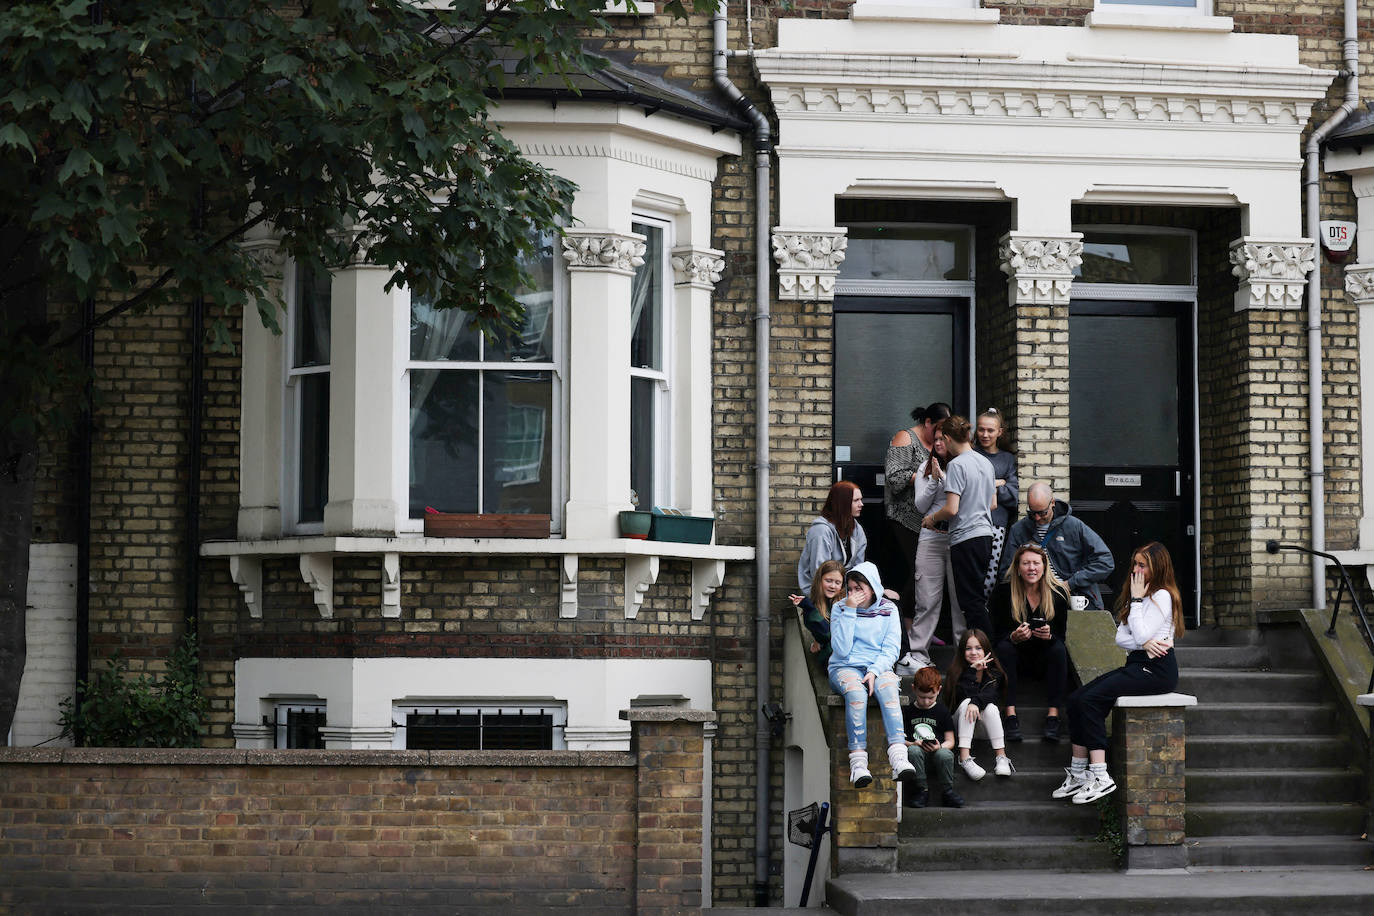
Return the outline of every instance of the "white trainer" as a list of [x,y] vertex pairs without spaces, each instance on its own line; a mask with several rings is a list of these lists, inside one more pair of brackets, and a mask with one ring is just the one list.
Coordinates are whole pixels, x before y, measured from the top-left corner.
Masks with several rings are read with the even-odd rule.
[[911,790],[915,790],[916,769],[910,761],[905,744],[893,744],[888,747],[889,761],[892,766],[892,779],[910,783]]
[[1052,794],[1053,798],[1060,799],[1074,796],[1088,783],[1090,771],[1083,770],[1081,776],[1076,774],[1071,767],[1065,767],[1066,779]]
[[986,775],[986,771],[971,757],[959,761],[960,766],[968,777],[974,781],[979,781]]
[[999,777],[1010,777],[1015,770],[1014,766],[1007,755],[1000,755],[995,758],[994,774]]
[[872,781],[872,776],[868,768],[868,759],[866,751],[850,755],[850,780],[853,787],[861,789],[867,787]]
[[1073,804],[1085,804],[1093,802],[1113,792],[1116,788],[1116,784],[1109,774],[1105,773],[1097,774],[1090,774],[1090,779],[1072,798]]

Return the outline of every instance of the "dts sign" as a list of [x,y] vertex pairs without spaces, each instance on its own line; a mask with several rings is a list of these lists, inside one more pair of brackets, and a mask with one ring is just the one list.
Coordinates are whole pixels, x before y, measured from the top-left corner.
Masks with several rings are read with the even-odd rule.
[[1355,240],[1357,224],[1352,222],[1344,221],[1320,221],[1320,229],[1322,246],[1330,260],[1336,263],[1342,263],[1350,257],[1352,247]]

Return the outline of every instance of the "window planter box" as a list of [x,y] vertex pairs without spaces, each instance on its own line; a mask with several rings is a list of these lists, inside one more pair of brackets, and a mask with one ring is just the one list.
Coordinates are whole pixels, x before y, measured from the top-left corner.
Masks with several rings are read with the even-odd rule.
[[551,528],[551,516],[546,514],[460,514],[439,513],[424,515],[424,533],[426,537],[491,537],[514,538],[549,538]]
[[654,507],[653,512],[653,520],[648,539],[656,541],[696,544],[710,544],[714,520],[712,517],[698,517],[685,515],[677,510]]

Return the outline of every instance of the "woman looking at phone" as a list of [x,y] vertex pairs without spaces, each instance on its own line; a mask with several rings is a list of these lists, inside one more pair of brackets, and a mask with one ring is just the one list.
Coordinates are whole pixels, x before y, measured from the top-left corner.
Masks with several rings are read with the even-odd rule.
[[999,634],[995,652],[1007,675],[1005,732],[1008,741],[1022,741],[1022,735],[1016,710],[1017,685],[1021,675],[1030,672],[1042,673],[1047,682],[1048,710],[1042,740],[1057,744],[1061,735],[1060,713],[1067,681],[1067,651],[1065,643],[1069,604],[1068,589],[1055,576],[1044,549],[1029,543],[1018,548],[1009,567],[1008,581],[1000,584],[992,595],[991,613]]

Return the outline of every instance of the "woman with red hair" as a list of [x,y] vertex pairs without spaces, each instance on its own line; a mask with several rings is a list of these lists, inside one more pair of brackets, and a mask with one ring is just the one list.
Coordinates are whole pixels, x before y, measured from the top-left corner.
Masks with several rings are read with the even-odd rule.
[[818,567],[827,560],[840,561],[848,571],[865,560],[867,541],[864,531],[858,520],[863,507],[863,494],[854,482],[841,480],[832,485],[823,506],[820,516],[813,520],[806,535],[805,545],[798,563],[798,584],[802,594],[809,593],[814,575]]

